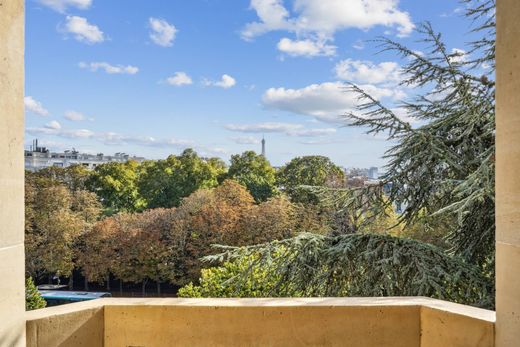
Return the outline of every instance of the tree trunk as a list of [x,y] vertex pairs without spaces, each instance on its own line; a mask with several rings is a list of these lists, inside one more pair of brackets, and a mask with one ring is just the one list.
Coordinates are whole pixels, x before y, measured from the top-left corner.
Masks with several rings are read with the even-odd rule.
[[68,287],[69,285],[69,290],[73,290],[73,275],[72,272],[69,278],[69,280]]
[[123,296],[123,283],[121,279],[119,281],[119,285],[120,295]]
[[85,275],[84,282],[84,287],[85,291],[88,291],[89,289],[88,280],[86,276]]
[[110,274],[107,274],[106,281],[106,290],[109,291],[110,291]]
[[157,281],[157,293],[159,297],[161,293],[161,282],[159,281]]
[[142,285],[142,297],[145,297],[146,284],[146,280],[143,280]]

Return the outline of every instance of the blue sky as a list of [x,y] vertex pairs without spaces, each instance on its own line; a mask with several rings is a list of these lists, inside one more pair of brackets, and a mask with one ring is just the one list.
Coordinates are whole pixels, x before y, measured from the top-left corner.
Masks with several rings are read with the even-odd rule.
[[344,91],[345,82],[353,82],[361,85],[392,107],[401,100],[414,95],[413,88],[398,87],[400,60],[388,53],[375,55],[377,48],[367,41],[382,35],[388,36],[418,50],[424,49],[417,41],[414,25],[427,20],[443,33],[448,48],[464,50],[470,23],[462,18],[462,6],[455,0],[207,0],[135,1],[101,0],[26,0],[26,145],[36,138],[53,150],[76,148],[81,151],[108,154],[123,152],[155,159],[178,153],[188,147],[195,148],[200,154],[228,159],[230,155],[253,149],[259,152],[262,135],[266,138],[268,159],[278,167],[297,155],[326,155],[338,164],[347,167],[383,166],[381,156],[389,145],[382,137],[365,136],[361,129],[346,128],[339,115],[354,108],[355,98]]

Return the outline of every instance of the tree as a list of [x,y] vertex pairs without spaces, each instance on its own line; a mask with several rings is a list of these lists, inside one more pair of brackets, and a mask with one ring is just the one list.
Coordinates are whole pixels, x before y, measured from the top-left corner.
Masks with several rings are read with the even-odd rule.
[[224,262],[224,266],[204,271],[200,286],[189,285],[180,291],[182,296],[292,297],[393,296],[427,296],[471,305],[488,306],[491,289],[489,283],[478,267],[468,264],[461,258],[448,255],[442,250],[416,241],[378,234],[349,234],[331,237],[304,233],[294,238],[248,247],[221,247],[223,253],[204,258],[209,262]]
[[77,262],[86,281],[86,285],[89,282],[102,282],[106,280],[113,268],[117,250],[114,244],[116,236],[115,235],[119,232],[117,223],[113,217],[108,217],[98,222],[90,229],[83,234],[82,241],[82,246],[78,254],[78,260]]
[[294,158],[277,172],[277,177],[278,183],[291,198],[292,202],[311,203],[318,203],[318,198],[307,190],[301,188],[301,186],[315,186],[313,187],[343,185],[345,178],[343,171],[328,158],[323,156],[306,156]]
[[[381,39],[382,50],[397,52],[406,63],[402,72],[404,85],[412,86],[420,95],[405,101],[396,109],[395,105],[386,106],[356,85],[352,85],[349,92],[355,93],[361,101],[358,110],[345,115],[351,125],[366,127],[369,134],[385,133],[394,144],[385,155],[389,163],[380,185],[338,189],[320,188],[313,191],[321,197],[331,197],[342,210],[363,211],[362,227],[369,225],[395,204],[402,204],[405,209],[399,220],[406,226],[411,225],[426,211],[433,217],[447,214],[458,221],[447,237],[453,247],[451,252],[417,241],[388,235],[358,232],[334,236],[303,235],[280,242],[242,248],[224,248],[224,252],[208,260],[221,261],[252,257],[254,264],[243,274],[225,279],[219,284],[245,287],[245,283],[256,269],[264,270],[279,279],[269,296],[380,296],[423,295],[478,306],[493,308],[494,218],[494,130],[495,84],[492,80],[494,64],[494,0],[466,0],[469,15],[477,25],[473,34],[482,36],[474,42],[469,54],[449,50],[428,22],[419,28],[428,47],[425,54],[385,38]],[[483,72],[482,64],[491,68]]]
[[174,283],[183,285],[190,281],[194,281],[200,276],[201,258],[214,252],[212,245],[217,244],[224,244],[238,246],[244,246],[293,236],[310,224],[300,218],[304,210],[301,206],[292,204],[287,197],[280,195],[256,205],[252,196],[244,186],[233,180],[226,180],[219,186],[210,190],[200,190],[185,198],[179,207],[174,210],[170,242],[175,253],[173,257],[177,263],[176,268],[178,272]]
[[81,165],[72,165],[66,168],[58,167],[48,167],[38,171],[35,175],[42,177],[46,177],[52,181],[61,183],[67,186],[70,191],[74,192],[80,190],[86,190],[87,188],[86,184],[89,178],[91,173],[88,169]]
[[[78,236],[74,239],[72,244],[73,260],[76,268],[78,267],[80,255],[85,250],[86,240],[90,235],[90,231],[98,220],[102,212],[102,206],[97,197],[94,193],[84,190],[72,191],[72,200],[71,209],[76,215],[81,222],[81,230]],[[71,291],[73,288],[73,276],[69,276],[69,287]]]
[[121,211],[128,211],[132,212],[141,210],[144,206],[144,201],[139,194],[137,187],[138,179],[138,172],[139,164],[132,160],[122,163],[114,162],[98,165],[93,171],[87,182],[90,190],[97,194],[106,210],[108,215]]
[[101,214],[102,210],[102,205],[99,200],[96,194],[85,190],[78,190],[72,192],[71,210],[76,213],[81,218],[84,223],[84,228],[83,232],[92,227],[97,221]]
[[[467,54],[449,50],[429,23],[421,25],[419,31],[423,36],[428,50],[425,55],[386,38],[380,40],[383,50],[397,53],[407,62],[402,71],[403,85],[412,86],[422,93],[402,103],[400,111],[407,115],[403,118],[395,109],[384,105],[357,86],[352,85],[351,91],[357,94],[361,102],[357,112],[346,115],[352,126],[366,127],[368,134],[384,133],[396,143],[385,155],[389,163],[381,184],[389,187],[386,201],[380,189],[364,188],[364,200],[369,195],[373,205],[403,204],[405,208],[400,220],[410,225],[426,211],[433,215],[450,214],[456,217],[457,223],[447,238],[453,246],[453,252],[488,272],[493,272],[495,220],[494,216],[495,148],[495,108],[494,57],[495,31],[494,20],[495,0],[467,0],[468,14],[476,24],[473,32],[481,37],[473,42],[471,51]],[[482,70],[483,64],[491,68]]]
[[[253,257],[243,257],[238,260],[225,262],[219,267],[214,267],[201,270],[201,277],[198,285],[190,283],[178,290],[177,297],[193,298],[240,297],[265,297],[274,290],[277,280],[267,269],[257,267],[253,270],[248,270],[253,263]],[[243,275],[248,272],[251,274],[245,282],[229,280]]]
[[83,227],[82,221],[78,214],[72,210],[73,196],[65,186],[52,181],[47,178],[29,174],[26,178],[26,228],[25,235],[26,257],[26,269],[31,276],[38,278],[45,274],[69,277],[74,267],[73,242],[80,234]]
[[139,191],[141,195],[146,200],[148,208],[156,208],[160,207],[167,208],[178,206],[183,198],[189,195],[198,189],[203,188],[210,188],[218,185],[218,179],[225,171],[225,164],[220,160],[215,158],[205,159],[199,157],[196,152],[191,149],[187,149],[179,156],[170,155],[166,160],[160,160],[146,163],[143,168],[143,174],[139,181]]
[[111,273],[122,282],[128,282],[141,283],[144,295],[147,282],[151,280],[157,283],[157,289],[160,294],[160,283],[169,281],[173,282],[178,271],[176,267],[178,263],[175,258],[178,254],[177,240],[171,240],[171,233],[174,209],[156,209],[133,214],[122,213],[106,218],[96,224],[86,237],[85,248],[80,257],[80,262],[83,273],[88,280],[100,282],[105,281]]
[[457,227],[457,219],[455,215],[451,214],[444,214],[432,216],[431,214],[426,211],[421,211],[413,223],[404,226],[398,230],[398,234],[400,237],[404,237],[432,244],[449,252],[453,246],[452,246],[447,238]]
[[26,310],[28,311],[47,307],[46,306],[46,301],[42,298],[35,285],[31,277],[27,277],[25,286],[26,296]]
[[247,151],[239,155],[233,155],[231,158],[231,164],[228,173],[226,177],[235,180],[246,187],[257,202],[265,201],[277,193],[276,184],[276,177],[274,168],[270,164],[268,160],[263,155],[258,155],[252,151]]
[[187,270],[183,285],[188,280],[194,280],[199,276],[200,268],[200,258],[211,253],[212,249],[211,245],[218,243],[223,244],[239,245],[244,243],[248,236],[244,221],[254,205],[254,199],[244,186],[232,180],[226,180],[219,186],[211,190],[200,190],[186,198],[176,212],[176,222],[173,226],[173,232],[178,235],[185,233],[187,240],[183,268]]
[[144,296],[146,283],[150,280],[156,282],[158,295],[160,293],[160,286],[161,282],[171,281],[173,276],[177,272],[175,259],[172,257],[175,251],[171,249],[176,245],[170,238],[170,232],[173,220],[172,215],[174,211],[170,209],[156,209],[146,211],[138,215],[136,221],[135,232],[132,238],[134,259],[130,259],[133,269],[140,278],[139,280],[142,284],[142,290]]
[[371,192],[381,194],[381,201],[375,203],[368,197],[364,195],[364,189],[315,187],[305,187],[308,191],[318,198],[319,202],[317,205],[322,213],[328,217],[331,229],[330,234],[335,235],[372,232],[370,233],[385,233],[398,234],[401,229],[399,217],[393,205],[388,203],[388,199],[382,192],[381,188],[378,184],[369,188]]
[[299,206],[294,205],[285,195],[279,195],[257,205],[253,206],[251,210],[245,215],[243,236],[240,243],[233,243],[237,245],[250,245],[262,243],[274,240],[280,240],[295,235],[299,221],[297,220]]

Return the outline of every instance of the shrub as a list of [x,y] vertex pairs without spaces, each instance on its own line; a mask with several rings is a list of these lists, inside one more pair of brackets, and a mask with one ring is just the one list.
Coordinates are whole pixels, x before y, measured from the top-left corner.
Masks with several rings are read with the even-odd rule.
[[35,285],[31,277],[30,277],[26,279],[26,310],[33,310],[42,308],[46,307],[46,301],[42,298]]

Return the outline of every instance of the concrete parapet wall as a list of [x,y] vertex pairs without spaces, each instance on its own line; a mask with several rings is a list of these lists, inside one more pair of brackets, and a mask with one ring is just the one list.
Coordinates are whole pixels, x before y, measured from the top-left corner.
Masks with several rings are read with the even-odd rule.
[[425,298],[297,298],[293,299],[103,299],[34,311],[27,314],[27,346],[144,346],[148,347],[163,346],[371,346],[399,347],[440,346],[467,347],[494,347],[494,312]]

